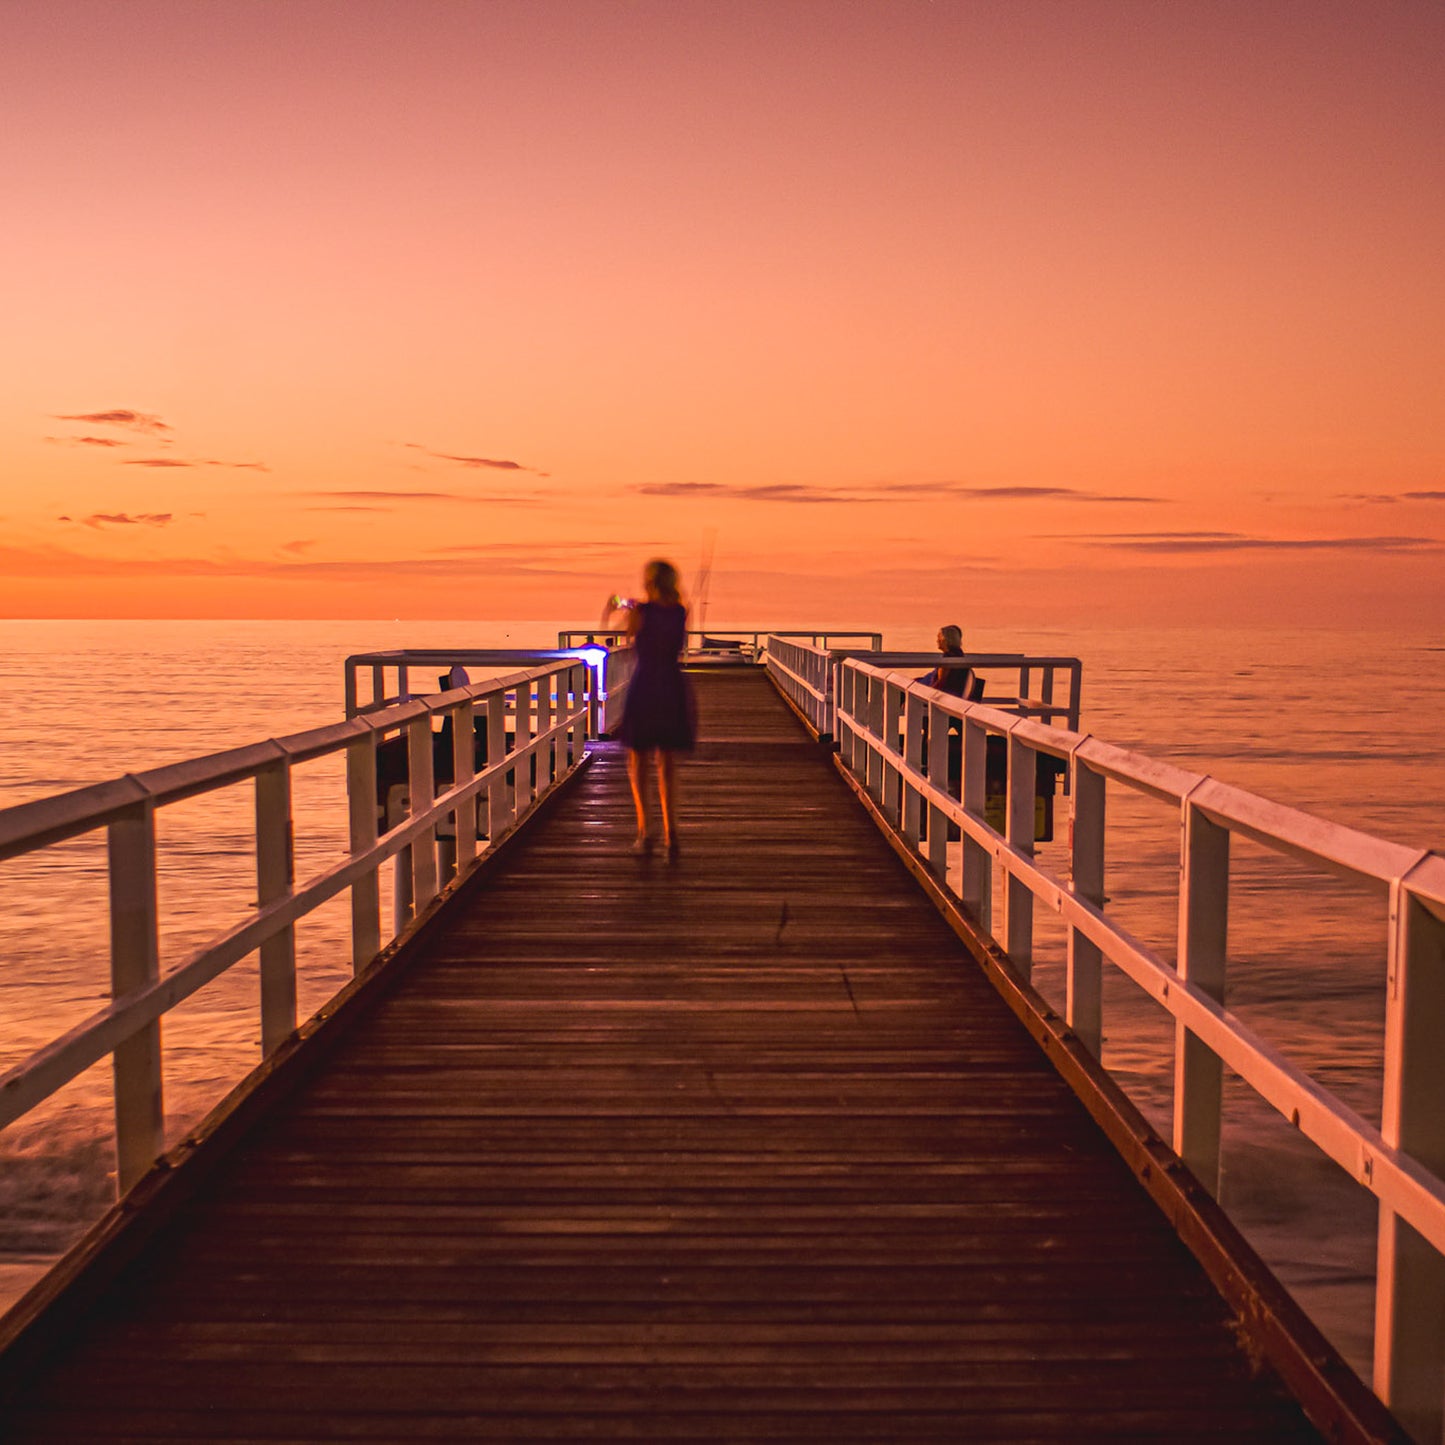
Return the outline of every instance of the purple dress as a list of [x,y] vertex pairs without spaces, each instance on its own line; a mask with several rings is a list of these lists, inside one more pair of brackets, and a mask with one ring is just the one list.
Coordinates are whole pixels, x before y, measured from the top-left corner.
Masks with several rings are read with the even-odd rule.
[[686,610],[682,605],[645,602],[638,607],[639,628],[633,639],[635,666],[628,688],[618,737],[631,749],[691,750],[696,736],[695,706],[691,684],[681,668],[679,657],[685,643]]

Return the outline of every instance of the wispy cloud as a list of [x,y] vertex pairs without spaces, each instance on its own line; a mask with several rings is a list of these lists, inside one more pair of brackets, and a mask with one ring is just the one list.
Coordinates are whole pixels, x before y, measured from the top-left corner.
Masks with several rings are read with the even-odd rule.
[[983,487],[961,486],[946,489],[950,495],[983,500],[1016,500],[1035,501],[1064,500],[1091,503],[1131,503],[1162,504],[1168,502],[1167,498],[1146,495],[1101,493],[1077,488],[1049,486],[1016,486]]
[[55,419],[92,425],[111,426],[148,435],[161,435],[171,432],[173,428],[156,415],[139,412],[131,409],[120,408],[110,410],[79,414],[56,414]]
[[629,541],[625,543],[590,540],[568,541],[545,540],[505,542],[496,541],[449,545],[429,549],[429,555],[483,558],[518,556],[534,558],[544,557],[581,556],[633,559],[666,549],[661,545]]
[[229,469],[242,469],[266,472],[270,470],[266,464],[258,462],[233,462],[211,459],[188,459],[167,457],[130,458],[123,460],[122,465],[139,466],[153,468],[176,468],[213,467]]
[[1110,534],[1072,539],[1085,546],[1152,554],[1183,555],[1218,554],[1246,552],[1350,552],[1415,553],[1445,550],[1445,542],[1431,537],[1393,536],[1291,538],[1265,537],[1234,533],[1140,533],[1136,534]]
[[326,490],[297,493],[301,497],[315,499],[334,498],[347,503],[367,503],[445,502],[473,505],[494,505],[499,504],[523,506],[541,505],[542,493],[526,496],[504,495],[481,495],[454,492],[389,490],[383,489],[361,489],[357,490]]
[[419,452],[436,460],[472,469],[490,469],[529,473],[544,477],[548,474],[514,460],[462,454],[439,453],[423,444],[412,442],[404,442],[402,447]]
[[1445,502],[1445,490],[1414,490],[1394,493],[1342,493],[1336,494],[1337,499],[1372,504],[1394,505],[1403,502]]
[[[152,444],[171,446],[174,441],[174,428],[158,416],[125,408],[79,414],[54,414],[57,420],[117,428],[149,439]],[[156,468],[210,467],[253,470],[265,472],[270,470],[266,463],[251,461],[236,462],[209,458],[190,459],[168,455],[121,459],[123,465]],[[85,435],[73,437],[47,437],[47,441],[67,445],[107,448],[124,447],[132,443],[113,437]]]
[[281,550],[289,554],[300,556],[318,544],[318,539],[299,539],[282,544]]
[[905,482],[843,487],[785,483],[758,484],[695,482],[642,483],[632,489],[642,495],[687,498],[730,498],[765,502],[874,504],[950,496],[961,500],[1070,501],[1093,503],[1163,503],[1169,499],[1150,496],[1099,493],[1075,488],[1050,486],[1010,486],[980,487],[951,482]]
[[398,508],[390,506],[351,504],[335,504],[333,505],[314,505],[301,508],[301,510],[310,513],[337,513],[388,514],[396,512]]
[[809,504],[840,503],[874,503],[890,500],[887,496],[846,489],[786,483],[758,484],[737,484],[682,482],[640,484],[632,489],[640,495],[664,497],[695,497],[709,499],[731,498],[744,500]]
[[[161,527],[169,525],[173,520],[173,513],[94,513],[79,519],[79,524],[97,530],[110,526],[134,526],[138,525]],[[57,519],[62,522],[73,522],[72,518],[67,515]]]

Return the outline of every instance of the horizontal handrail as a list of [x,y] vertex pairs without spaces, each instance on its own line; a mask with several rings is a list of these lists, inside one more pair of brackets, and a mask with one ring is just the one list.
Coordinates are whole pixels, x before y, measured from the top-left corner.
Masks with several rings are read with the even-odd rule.
[[[1095,1056],[1102,1050],[1102,964],[1115,966],[1175,1019],[1174,1147],[1212,1192],[1218,1193],[1225,1067],[1378,1200],[1380,1242],[1376,1305],[1375,1388],[1420,1438],[1440,1439],[1445,1365],[1445,1133],[1437,1123],[1445,1083],[1445,857],[1378,838],[1078,732],[949,695],[881,662],[846,657],[837,664],[835,729],[841,758],[893,827],[1027,980],[1032,970],[1034,901],[1059,914],[1068,930],[1063,1017]],[[1378,1129],[1225,1008],[1230,841],[1235,837],[1384,888],[1389,900],[1384,1096]],[[1178,966],[1171,966],[1109,918],[1104,895],[1105,781],[1179,808],[1181,826]],[[1040,753],[1063,761],[1073,801],[1067,878],[1057,876],[1035,859],[1033,825]],[[985,813],[988,739],[1003,739],[1008,761],[1003,828],[992,825]],[[993,867],[1002,875],[1003,915],[994,923]]]
[[[540,649],[455,648],[385,649],[351,655],[344,660],[344,701],[346,718],[388,707],[412,698],[410,672],[414,668],[434,669],[514,667],[521,663],[544,665],[583,658],[595,667],[605,661],[605,650],[581,646],[573,648]],[[363,670],[371,672],[372,694],[367,703],[360,702],[358,679]],[[388,691],[386,681],[388,669],[396,674],[396,692]]]
[[[766,664],[775,682],[795,704],[820,736],[831,736],[836,667],[844,658],[858,657],[872,668],[891,670],[904,666],[928,670],[973,668],[981,678],[983,668],[993,672],[1012,670],[1016,675],[1013,691],[986,691],[983,701],[1006,707],[1012,713],[1078,728],[1082,666],[1080,659],[1066,656],[1018,653],[973,653],[947,657],[935,652],[883,652],[874,648],[862,659],[857,649],[806,642],[779,634],[768,638]],[[1038,677],[1043,696],[1031,696],[1033,677]],[[1063,699],[1054,699],[1058,680],[1064,683]],[[984,679],[986,689],[994,684]]]
[[[593,669],[569,653],[547,663],[408,701],[346,721],[174,764],[0,811],[0,858],[14,858],[102,828],[108,830],[112,974],[111,1003],[0,1075],[0,1128],[16,1121],[106,1055],[114,1056],[118,1190],[125,1192],[164,1149],[159,1021],[165,1013],[249,955],[261,954],[263,1051],[269,1055],[296,1028],[295,923],[343,891],[352,890],[352,968],[360,972],[383,948],[378,870],[394,859],[398,872],[391,936],[396,936],[434,899],[451,876],[460,879],[525,818],[552,787],[581,765],[597,712]],[[248,918],[214,938],[163,977],[159,971],[155,820],[159,808],[250,780],[255,783],[258,907]],[[294,764],[345,753],[351,846],[344,859],[296,885],[289,773]],[[378,785],[380,751],[394,740],[405,749],[405,792],[382,798]],[[451,723],[451,784],[437,795],[434,766],[435,720]],[[476,768],[476,750],[485,744],[486,763]]]
[[[760,662],[763,658],[770,638],[806,639],[814,646],[849,646],[856,650],[878,653],[882,644],[882,633],[857,629],[743,629],[690,629],[685,634],[685,649],[691,655],[705,655],[736,651],[745,661]],[[610,646],[624,644],[627,639],[626,629],[602,627],[559,630],[558,647],[573,648],[596,645]]]

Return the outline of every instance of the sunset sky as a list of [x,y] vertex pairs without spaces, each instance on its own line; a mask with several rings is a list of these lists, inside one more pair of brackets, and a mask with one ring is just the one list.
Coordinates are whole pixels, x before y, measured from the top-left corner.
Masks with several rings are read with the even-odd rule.
[[1426,0],[368,0],[0,0],[0,616],[595,617],[602,597],[662,553],[690,577],[715,545],[708,618],[718,623],[885,625],[943,611],[964,620],[1438,624],[1445,615],[1445,4]]

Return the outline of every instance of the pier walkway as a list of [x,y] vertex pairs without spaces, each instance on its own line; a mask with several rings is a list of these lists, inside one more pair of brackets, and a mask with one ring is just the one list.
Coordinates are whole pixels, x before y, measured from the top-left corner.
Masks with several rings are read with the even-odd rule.
[[684,848],[678,859],[634,860],[624,754],[609,744],[422,934],[396,979],[342,1011],[357,1014],[208,1175],[206,1181],[13,1389],[0,1432],[14,1440],[1035,1440],[1317,1439],[1271,1372],[1253,1366],[1236,1321],[1176,1233],[765,678],[741,669],[698,678],[704,740],[683,773]]

